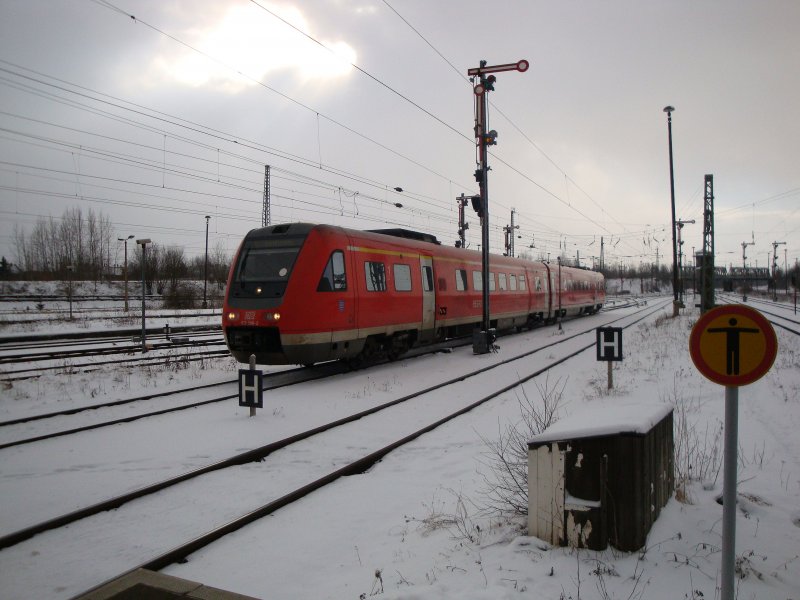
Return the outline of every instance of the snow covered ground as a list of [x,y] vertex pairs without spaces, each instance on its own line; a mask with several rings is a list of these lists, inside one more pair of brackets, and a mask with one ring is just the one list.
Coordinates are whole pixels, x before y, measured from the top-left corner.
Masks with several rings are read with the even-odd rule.
[[[665,309],[625,332],[625,360],[614,368],[615,389],[606,390],[606,364],[596,363],[593,349],[388,455],[366,474],[345,478],[191,556],[185,564],[170,566],[166,573],[261,598],[315,598],[492,599],[503,598],[570,599],[718,599],[722,508],[716,501],[722,490],[721,462],[724,389],[704,379],[691,364],[687,338],[698,313],[688,308],[678,319],[667,318]],[[497,475],[487,465],[491,451],[485,442],[498,440],[509,424],[520,422],[520,401],[540,403],[547,392],[561,393],[560,418],[586,409],[630,403],[668,404],[675,408],[676,474],[694,477],[663,509],[642,552],[592,551],[553,547],[527,535],[525,518],[487,513],[487,483]],[[253,420],[233,401],[184,427],[158,418],[138,425],[143,448],[127,450],[135,460],[127,470],[90,467],[122,458],[113,433],[47,443],[64,453],[47,460],[43,450],[25,446],[0,451],[0,514],[16,521],[26,512],[15,492],[23,481],[33,495],[46,494],[48,477],[59,490],[69,480],[70,451],[81,456],[79,492],[102,497],[109,485],[136,487],[140,472],[187,468],[186,456],[198,461],[229,447],[244,449],[285,433],[301,421],[384,402],[461,369],[471,369],[559,335],[553,327],[503,338],[498,355],[473,356],[470,347],[426,359],[406,360],[267,395],[265,408]],[[740,390],[737,541],[738,599],[800,600],[800,357],[800,338],[777,328],[779,351],[773,369],[761,380]],[[4,383],[0,400],[0,421],[30,405],[39,413],[65,406],[140,395],[143,391],[232,379],[237,365],[227,358],[181,369],[49,375],[37,381]],[[0,598],[62,598],[71,596],[51,577],[69,565],[80,565],[81,556],[50,556],[32,583],[21,586],[17,572],[47,550],[36,537],[21,548],[0,551]],[[565,323],[565,335],[587,323],[584,319]],[[233,504],[228,494],[219,494],[217,504]],[[19,524],[2,522],[2,531],[17,530]],[[490,387],[496,382],[487,378],[471,385]],[[169,435],[169,449],[158,443]],[[17,506],[2,507],[12,497]]]

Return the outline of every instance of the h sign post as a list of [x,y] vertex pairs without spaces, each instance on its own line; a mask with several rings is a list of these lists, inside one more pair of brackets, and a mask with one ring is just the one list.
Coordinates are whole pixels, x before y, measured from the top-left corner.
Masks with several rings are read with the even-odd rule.
[[251,354],[250,361],[250,369],[239,369],[239,406],[250,406],[250,417],[256,416],[256,408],[263,408],[263,371],[255,369],[255,356]]
[[612,362],[618,361],[622,361],[623,357],[622,346],[622,328],[612,327],[602,327],[596,329],[597,343],[596,341],[597,357],[597,361],[606,361],[608,365],[608,389],[613,389],[613,377]]

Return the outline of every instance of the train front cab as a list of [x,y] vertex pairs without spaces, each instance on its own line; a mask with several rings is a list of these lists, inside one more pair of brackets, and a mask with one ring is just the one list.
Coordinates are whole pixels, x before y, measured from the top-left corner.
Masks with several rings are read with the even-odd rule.
[[346,340],[334,340],[334,331],[353,330],[354,306],[352,289],[347,282],[345,259],[346,238],[330,230],[321,231],[313,225],[300,223],[267,227],[251,231],[244,239],[230,271],[223,320],[227,345],[237,361],[246,363],[253,353],[258,364],[307,364],[339,357],[352,352]]
[[393,358],[419,342],[433,338],[435,301],[432,258],[413,244],[382,235],[368,234],[336,227],[294,224],[275,226],[252,231],[244,240],[229,277],[228,298],[223,316],[227,342],[233,356],[240,362],[247,362],[252,353],[259,364],[308,364],[337,359],[355,359],[380,353]]

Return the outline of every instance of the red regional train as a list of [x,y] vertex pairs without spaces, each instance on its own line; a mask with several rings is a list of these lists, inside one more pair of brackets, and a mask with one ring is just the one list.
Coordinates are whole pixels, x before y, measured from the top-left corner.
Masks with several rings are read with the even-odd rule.
[[[383,355],[393,360],[412,347],[456,336],[469,335],[482,323],[482,289],[481,253],[440,244],[434,236],[402,229],[362,231],[333,226],[292,223],[254,229],[245,236],[230,269],[223,313],[223,327],[228,348],[237,361],[247,363],[252,353],[259,364],[311,364],[340,358],[357,364]],[[605,300],[605,283],[600,273],[578,268],[552,266],[548,263],[491,255],[489,280],[491,323],[498,331],[531,326],[565,316],[598,312]]]

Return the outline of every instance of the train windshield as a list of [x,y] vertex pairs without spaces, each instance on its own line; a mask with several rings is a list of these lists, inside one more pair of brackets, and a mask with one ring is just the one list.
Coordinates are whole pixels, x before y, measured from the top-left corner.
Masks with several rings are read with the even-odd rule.
[[297,256],[305,237],[268,240],[254,240],[248,243],[242,250],[235,271],[232,294],[241,297],[269,297],[273,298],[283,296]]

